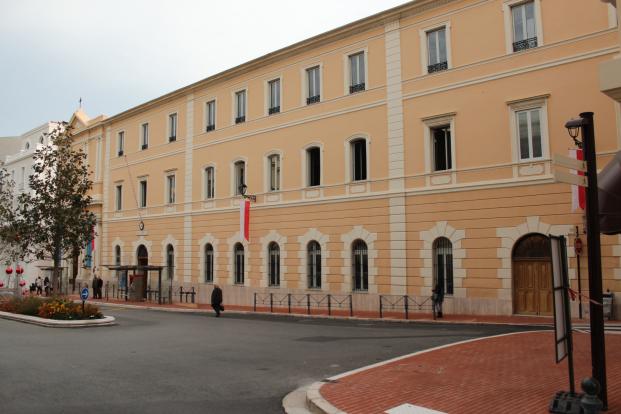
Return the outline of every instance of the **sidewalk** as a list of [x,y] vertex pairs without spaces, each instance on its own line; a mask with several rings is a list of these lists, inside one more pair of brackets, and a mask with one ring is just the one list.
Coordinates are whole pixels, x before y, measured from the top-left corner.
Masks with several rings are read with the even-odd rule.
[[[382,413],[407,403],[446,413],[547,413],[549,404],[556,391],[568,390],[567,359],[557,365],[555,361],[552,331],[512,334],[466,342],[416,354],[358,371],[333,377],[319,388],[319,394],[329,405],[324,405],[322,412],[359,414]],[[621,335],[610,334],[606,336],[609,413],[621,413]],[[580,380],[590,375],[590,350],[589,335],[577,332],[574,336],[576,390],[580,391]]]
[[[444,314],[444,317],[434,321],[431,313],[409,313],[407,321],[403,312],[384,312],[383,317],[380,319],[379,312],[355,311],[353,318],[358,319],[374,319],[388,321],[446,323],[483,324],[504,324],[552,327],[554,321],[552,317],[509,315],[505,316],[485,315],[458,315]],[[312,308],[309,315],[306,308],[293,308],[290,314],[286,308],[276,308],[271,312],[268,307],[258,306],[255,312],[253,306],[225,305],[226,311],[230,311],[246,313],[271,313],[280,315],[343,318],[348,319],[352,318],[347,310],[332,309],[330,316],[327,309]],[[196,304],[175,302],[161,305],[156,302],[135,302],[118,299],[101,300],[97,299],[89,299],[88,302],[96,304],[123,305],[140,308],[178,311],[213,312],[210,304]],[[588,317],[583,319],[573,319],[572,323],[576,326],[583,328],[587,327],[589,323]],[[605,320],[606,327],[621,328],[621,321],[609,321]],[[80,300],[79,295],[68,295],[75,300]]]

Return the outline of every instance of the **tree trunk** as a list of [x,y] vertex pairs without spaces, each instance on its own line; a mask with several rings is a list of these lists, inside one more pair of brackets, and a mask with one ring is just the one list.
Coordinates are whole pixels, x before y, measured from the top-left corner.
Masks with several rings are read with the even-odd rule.
[[62,269],[61,268],[61,262],[62,260],[61,255],[61,251],[58,246],[55,250],[53,260],[54,258],[54,267],[52,275],[52,287],[54,296],[58,295],[61,289],[58,283],[60,279]]

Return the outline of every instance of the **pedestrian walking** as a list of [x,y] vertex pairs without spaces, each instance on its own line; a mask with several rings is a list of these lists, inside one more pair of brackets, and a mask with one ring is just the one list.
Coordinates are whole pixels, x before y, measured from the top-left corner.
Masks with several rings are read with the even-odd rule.
[[432,291],[432,300],[433,312],[436,317],[441,318],[443,317],[442,306],[444,298],[444,287],[442,282],[438,281]]
[[214,285],[214,288],[212,292],[211,299],[211,303],[212,307],[216,313],[216,317],[219,317],[221,311],[224,311],[224,307],[222,306],[223,298],[222,291],[218,285]]
[[98,283],[96,274],[94,274],[93,277],[91,284],[92,291],[92,295],[95,300],[97,297],[97,295]]

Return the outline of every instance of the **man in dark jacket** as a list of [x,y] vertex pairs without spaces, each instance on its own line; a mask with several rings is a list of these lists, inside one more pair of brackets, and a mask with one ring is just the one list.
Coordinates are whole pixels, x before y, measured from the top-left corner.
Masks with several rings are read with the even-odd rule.
[[223,298],[222,295],[222,291],[218,285],[214,285],[214,288],[212,292],[211,299],[211,303],[212,307],[216,313],[216,317],[220,317],[220,312],[224,310],[224,308],[222,305]]
[[98,276],[97,281],[97,294],[99,299],[102,299],[103,281],[104,280],[100,277],[102,276]]

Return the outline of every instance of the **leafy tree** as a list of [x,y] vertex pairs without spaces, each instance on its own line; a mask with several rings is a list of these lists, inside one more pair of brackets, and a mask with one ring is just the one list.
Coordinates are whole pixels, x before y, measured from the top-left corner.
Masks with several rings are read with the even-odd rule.
[[27,246],[28,253],[33,255],[38,259],[42,259],[47,255],[53,257],[54,267],[52,286],[56,287],[62,260],[71,257],[75,250],[83,248],[94,236],[93,231],[96,220],[94,213],[88,210],[91,203],[90,191],[92,186],[86,161],[86,154],[80,149],[76,150],[72,147],[73,141],[71,127],[63,121],[49,134],[51,144],[37,149],[34,155],[33,173],[29,178],[30,192],[19,195],[19,228],[23,246]]
[[20,214],[17,197],[15,190],[15,184],[9,173],[4,168],[0,172],[0,262],[7,265],[19,261],[24,261],[26,257],[28,239],[21,238],[19,226],[20,220]]

